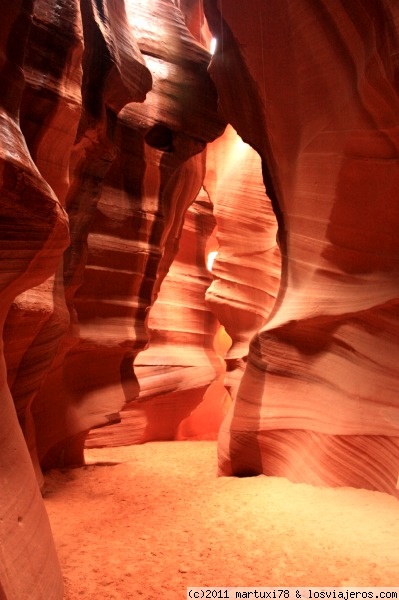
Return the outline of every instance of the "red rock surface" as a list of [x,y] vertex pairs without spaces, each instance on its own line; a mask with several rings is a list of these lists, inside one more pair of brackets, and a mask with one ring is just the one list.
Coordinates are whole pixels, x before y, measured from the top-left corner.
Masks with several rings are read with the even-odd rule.
[[[98,350],[97,370],[87,366],[79,353],[80,345],[96,350],[96,340],[87,341],[75,304],[75,295],[86,280],[86,263],[88,259],[88,240],[104,184],[104,180],[117,155],[117,141],[115,137],[115,125],[117,114],[127,102],[144,100],[152,84],[151,74],[146,67],[130,28],[123,3],[111,3],[103,6],[103,12],[99,12],[96,3],[83,3],[81,15],[84,49],[80,65],[82,71],[81,96],[82,105],[69,161],[70,178],[65,203],[69,216],[71,243],[64,258],[63,279],[66,301],[70,315],[70,327],[59,343],[52,365],[32,405],[36,431],[39,461],[44,466],[82,462],[82,446],[85,433],[91,426],[104,418],[106,402],[100,403],[96,415],[89,416],[93,410],[90,401],[92,389],[106,388],[113,369],[118,369],[118,387],[120,387],[119,363],[125,351],[117,343],[114,352],[109,347],[107,364],[108,376],[103,366],[105,359]],[[97,384],[89,382],[98,372]],[[57,403],[51,402],[55,395],[58,399]]]
[[[30,155],[20,127],[19,116],[24,87],[24,55],[31,29],[31,6],[17,0],[3,12],[0,24],[0,220],[0,326],[2,334],[7,313],[14,297],[40,284],[55,271],[68,241],[67,218],[55,194],[38,170]],[[0,597],[5,600],[15,600],[28,597],[37,600],[45,598],[57,600],[62,597],[63,585],[49,525],[28,451],[21,432],[9,388],[2,344],[0,362],[0,470],[1,476],[0,519],[0,547],[2,559],[0,563]],[[31,336],[31,321],[27,326],[27,335]]]
[[263,472],[319,484],[360,486],[395,493],[399,466],[399,384],[393,357],[398,353],[398,285],[399,253],[397,191],[399,181],[398,6],[396,2],[336,2],[246,3],[244,11],[241,2],[218,3],[211,0],[204,3],[213,33],[220,41],[211,69],[226,118],[236,127],[240,135],[258,150],[263,159],[266,188],[272,200],[279,224],[279,241],[282,254],[282,280],[277,300],[268,322],[252,341],[248,363],[233,409],[222,427],[220,442],[220,472],[244,475]]
[[[215,317],[205,304],[205,292],[213,279],[206,267],[205,246],[215,224],[211,210],[211,206],[206,194],[202,193],[188,210],[179,242],[179,250],[166,276],[147,320],[149,341],[146,349],[139,353],[134,363],[134,370],[140,389],[138,400],[127,404],[121,415],[122,423],[109,427],[93,430],[86,441],[88,447],[116,445],[125,445],[153,440],[170,440],[189,437],[208,438],[210,432],[217,432],[224,414],[222,397],[217,398],[207,415],[203,414],[200,424],[189,419],[190,414],[201,402],[210,384],[224,372],[223,361],[214,350],[213,343],[218,325]],[[194,160],[203,162],[200,155]]]
[[280,256],[276,241],[277,225],[270,201],[266,194],[262,177],[260,157],[248,144],[244,143],[230,125],[222,136],[208,147],[205,187],[214,206],[214,212],[217,225],[217,255],[213,264],[214,281],[206,293],[207,302],[223,325],[232,342],[225,357],[227,371],[224,383],[234,399],[245,367],[251,338],[264,324],[275,302],[280,278]]
[[[180,11],[168,2],[130,3],[127,15],[124,2],[57,2],[38,0],[28,10],[20,2],[5,12],[1,27],[2,58],[0,106],[1,169],[1,316],[7,372],[2,355],[1,408],[1,473],[4,483],[0,505],[0,545],[6,558],[0,569],[0,596],[9,599],[62,597],[62,584],[49,528],[21,428],[40,482],[39,462],[44,467],[82,461],[83,439],[91,427],[119,419],[118,410],[139,393],[132,359],[147,343],[147,313],[174,258],[186,208],[193,202],[203,181],[204,165],[201,154],[206,144],[223,130],[224,123],[216,113],[216,92],[207,72],[209,55],[189,34]],[[213,352],[200,385],[204,386],[216,376],[221,362]],[[212,324],[203,330],[204,339],[212,338]],[[62,254],[70,239],[70,245],[62,262]]]
[[[20,109],[20,122],[21,130],[31,156],[42,176],[50,185],[59,200],[63,205],[69,182],[69,159],[81,112],[81,62],[83,44],[80,13],[77,2],[63,3],[61,13],[52,2],[40,2],[34,6],[32,24],[27,42],[24,68],[25,82]],[[21,294],[15,299],[7,316],[4,331],[4,340],[8,374],[8,382],[39,481],[41,476],[36,450],[36,433],[31,411],[32,402],[50,368],[60,340],[67,330],[69,322],[69,315],[65,302],[61,261],[56,273],[40,285]]]
[[[37,3],[29,59],[35,64],[28,65],[22,119],[28,146],[44,177],[50,182],[69,213],[71,244],[55,277],[16,300],[8,319],[6,335],[10,385],[33,460],[45,467],[82,462],[83,439],[90,428],[120,420],[119,409],[138,395],[139,389],[132,365],[136,353],[147,345],[147,312],[175,255],[185,212],[201,187],[204,170],[203,159],[196,156],[225,126],[216,113],[216,94],[206,70],[210,55],[191,38],[180,12],[168,3],[129,4],[127,14],[122,3],[109,2],[100,13],[96,4],[84,3],[82,13],[71,3],[61,11],[63,19],[57,20],[51,12],[51,5]],[[55,47],[47,76],[43,55],[54,46],[63,54],[57,58]],[[25,322],[25,339],[16,341],[14,331]],[[57,45],[61,30],[69,33],[60,49]],[[46,74],[40,87],[33,83],[40,79],[40,68]],[[163,44],[165,35],[171,44]]]
[[[0,426],[0,473],[4,484],[0,501],[0,548],[6,559],[0,566],[0,598],[58,600],[63,592],[59,570],[37,484],[43,467],[83,462],[84,437],[92,445],[215,436],[229,400],[221,384],[223,365],[217,345],[223,325],[231,338],[225,383],[234,401],[219,434],[219,467],[221,474],[269,474],[317,484],[357,486],[395,493],[399,468],[398,350],[399,260],[397,193],[399,181],[399,7],[396,0],[255,2],[204,0],[205,12],[218,45],[208,73],[210,34],[199,2],[163,0],[86,0],[18,0],[0,10],[0,326],[2,332]],[[214,224],[220,253],[214,265],[214,283],[205,267],[206,252],[214,245]],[[224,131],[225,122],[231,123],[244,142],[229,128],[225,135],[208,147]]]

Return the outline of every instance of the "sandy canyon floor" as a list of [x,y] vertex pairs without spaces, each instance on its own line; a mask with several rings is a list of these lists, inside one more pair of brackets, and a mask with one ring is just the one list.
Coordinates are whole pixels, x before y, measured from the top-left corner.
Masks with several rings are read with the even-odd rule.
[[65,600],[171,600],[186,599],[186,586],[399,586],[399,501],[385,494],[348,488],[324,489],[263,476],[242,479],[216,477],[216,442],[158,442],[137,446],[87,451],[87,466],[77,469],[55,470],[46,474],[44,495],[65,579]]

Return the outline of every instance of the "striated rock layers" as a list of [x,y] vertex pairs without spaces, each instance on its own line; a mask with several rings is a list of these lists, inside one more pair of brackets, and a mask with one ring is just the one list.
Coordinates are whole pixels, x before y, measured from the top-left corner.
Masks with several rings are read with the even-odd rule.
[[[175,255],[186,211],[197,195],[204,177],[203,148],[223,131],[224,125],[217,112],[215,89],[207,72],[210,55],[188,32],[181,12],[172,2],[145,2],[72,3],[36,2],[24,66],[26,83],[21,104],[21,128],[31,156],[69,215],[70,245],[55,274],[39,286],[17,297],[6,320],[5,341],[9,385],[38,476],[42,467],[83,462],[83,440],[91,428],[119,421],[121,407],[138,396],[141,384],[133,370],[134,357],[148,345],[147,315]],[[216,377],[221,367],[216,355],[210,360],[210,370],[201,384],[203,388]],[[163,385],[154,377],[154,394]]]
[[350,485],[396,493],[399,467],[399,382],[396,357],[399,350],[399,215],[398,204],[399,166],[399,48],[398,39],[399,5],[392,0],[379,2],[303,1],[242,3],[236,0],[227,3],[205,0],[205,8],[211,29],[220,42],[210,68],[225,116],[261,156],[266,189],[272,201],[279,225],[278,237],[282,258],[282,277],[276,303],[267,321],[252,341],[246,368],[236,399],[220,432],[219,463],[221,474],[246,475],[260,473],[288,476],[291,480],[331,485]]
[[[213,436],[225,414],[226,398],[219,383],[225,373],[213,339],[221,322],[231,338],[225,383],[234,401],[219,431],[220,474],[272,474],[317,484],[360,486],[396,494],[399,466],[399,382],[397,362],[399,335],[399,215],[397,193],[399,186],[399,7],[396,0],[342,0],[238,1],[204,0],[205,12],[219,46],[208,71],[210,55],[199,42],[210,42],[200,2],[163,0],[17,0],[0,10],[0,325],[2,333],[0,397],[0,599],[61,600],[62,581],[38,486],[42,468],[82,462],[84,438],[91,429],[88,445]],[[215,223],[219,248],[212,278],[204,263]],[[203,394],[216,379],[220,398]],[[230,129],[220,138],[228,121],[245,142]]]
[[[69,157],[74,140],[81,110],[81,62],[83,43],[80,14],[77,2],[64,3],[60,12],[50,1],[34,4],[31,26],[25,52],[24,70],[25,82],[19,109],[21,130],[32,160],[63,206],[69,180]],[[32,416],[32,402],[51,364],[60,339],[68,328],[69,316],[65,303],[62,270],[61,260],[55,273],[39,285],[17,296],[12,305],[6,319],[3,336],[8,375],[8,382],[39,481],[41,473],[37,458],[35,425]]]
[[[225,124],[218,115],[216,90],[207,72],[210,54],[193,39],[176,4],[168,0],[130,1],[27,0],[1,10],[0,131],[0,325],[2,330],[0,424],[0,471],[2,483],[0,502],[0,599],[15,600],[22,598],[58,600],[62,597],[62,582],[47,520],[37,484],[43,467],[82,462],[84,437],[91,428],[119,420],[120,407],[138,396],[140,384],[133,370],[133,359],[148,343],[148,314],[178,249],[185,212],[200,191],[204,175],[204,147],[223,131]],[[221,372],[221,363],[211,345],[216,319],[204,306],[204,289],[209,283],[209,274],[196,273],[196,261],[193,276],[202,279],[199,291],[187,287],[193,302],[187,309],[187,337],[198,335],[198,350],[189,357],[199,376],[187,375],[185,387],[204,388]],[[209,204],[199,202],[192,218],[188,261],[194,248],[201,253],[213,224]],[[142,389],[163,387],[164,372]],[[168,340],[183,344],[176,319],[175,331]],[[155,431],[168,427],[154,415]],[[196,402],[187,403],[181,409],[182,419]],[[175,312],[185,303],[182,297]],[[142,434],[148,427],[143,420]]]
[[[196,197],[202,183],[204,168],[201,154],[207,142],[218,136],[224,127],[216,112],[216,93],[207,71],[210,56],[190,35],[179,12],[171,2],[127,3],[127,19],[152,78],[152,88],[143,104],[128,103],[115,118],[108,118],[108,132],[112,130],[114,155],[101,159],[100,174],[93,171],[93,159],[84,151],[84,160],[76,159],[76,188],[73,183],[67,203],[71,220],[72,245],[66,256],[66,274],[67,298],[76,323],[70,337],[64,341],[53,369],[38,397],[36,412],[38,424],[53,423],[50,432],[40,431],[40,457],[44,466],[82,460],[83,437],[91,428],[121,421],[119,411],[125,404],[137,398],[142,384],[133,368],[134,357],[148,345],[148,311],[175,256],[186,210]],[[154,378],[154,394],[163,386],[163,373]],[[86,133],[77,146],[76,153],[82,152],[87,142]],[[57,407],[48,401],[57,393],[60,397]],[[82,227],[87,233],[86,244],[82,246]],[[90,178],[94,178],[97,192],[93,195]],[[139,440],[147,426],[143,423]],[[86,206],[90,202],[90,219]],[[66,418],[60,420],[60,411]],[[159,422],[166,429],[168,424]]]
[[270,201],[265,192],[259,155],[237,135],[230,125],[222,137],[209,145],[207,157],[207,170],[205,186],[213,204],[217,228],[218,253],[213,264],[214,281],[207,291],[206,300],[224,327],[232,342],[225,357],[227,370],[224,383],[234,399],[245,367],[251,338],[264,324],[275,302],[280,278],[280,256],[276,241],[277,225]]
[[[54,192],[41,175],[30,154],[20,128],[19,114],[24,88],[23,68],[25,51],[30,33],[32,7],[30,3],[17,0],[2,13],[0,28],[0,227],[0,325],[2,334],[7,313],[14,298],[26,290],[40,284],[55,271],[68,241],[67,218]],[[17,418],[7,381],[7,375],[2,342],[0,361],[0,471],[1,484],[0,505],[0,599],[15,600],[22,598],[59,600],[63,594],[62,580],[48,522],[28,452]]]
[[[215,225],[211,205],[206,195],[202,193],[188,210],[179,243],[179,249],[175,259],[162,283],[160,291],[148,318],[149,342],[147,349],[139,353],[134,364],[134,371],[140,385],[138,401],[129,402],[121,413],[121,424],[93,430],[86,441],[86,446],[124,445],[154,440],[173,440],[182,437],[181,424],[201,402],[210,384],[224,372],[223,361],[214,350],[213,343],[218,324],[216,318],[205,304],[205,293],[212,279],[205,262],[205,245]],[[196,428],[196,437],[207,437],[210,428],[217,431],[223,416],[223,406],[218,406],[203,416],[200,429]],[[194,429],[185,422],[184,432]],[[205,158],[199,155],[198,160]]]

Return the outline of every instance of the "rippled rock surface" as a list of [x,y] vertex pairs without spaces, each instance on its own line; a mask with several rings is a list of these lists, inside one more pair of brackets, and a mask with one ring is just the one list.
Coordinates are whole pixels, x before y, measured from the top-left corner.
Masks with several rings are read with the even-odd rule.
[[269,318],[251,342],[247,365],[235,402],[220,434],[219,462],[221,473],[239,475],[265,473],[318,484],[358,486],[396,493],[399,463],[399,382],[395,359],[398,353],[399,241],[397,234],[399,219],[397,192],[399,180],[398,5],[394,1],[345,3],[277,2],[241,4],[237,1],[224,3],[206,0],[205,7],[211,28],[219,43],[211,68],[225,116],[262,157],[264,181],[279,224],[278,238],[282,259],[282,274],[278,297]]

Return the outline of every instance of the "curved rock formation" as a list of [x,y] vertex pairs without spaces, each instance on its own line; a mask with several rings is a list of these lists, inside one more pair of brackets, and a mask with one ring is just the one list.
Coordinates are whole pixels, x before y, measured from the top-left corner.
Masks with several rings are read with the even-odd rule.
[[220,40],[211,68],[225,116],[262,157],[264,178],[279,224],[279,242],[282,255],[282,279],[276,304],[266,324],[252,342],[247,366],[234,406],[222,428],[220,443],[220,472],[243,475],[261,472],[319,484],[359,486],[396,493],[399,465],[399,380],[393,358],[398,351],[399,252],[397,194],[399,179],[399,99],[398,4],[392,1],[372,2],[294,2],[249,3],[205,1],[206,12],[214,35]]
[[[85,44],[82,91],[83,113],[71,159],[72,177],[66,200],[69,215],[72,241],[65,258],[64,276],[66,297],[72,320],[70,332],[64,338],[51,370],[33,404],[39,458],[43,467],[83,461],[83,439],[91,428],[120,421],[119,409],[139,395],[139,385],[132,361],[148,342],[147,325],[148,309],[153,303],[176,252],[185,212],[197,194],[203,180],[203,159],[199,156],[208,141],[214,139],[225,128],[216,111],[216,92],[207,72],[209,55],[189,34],[179,10],[169,3],[155,0],[144,4],[131,2],[127,6],[126,22],[132,39],[137,41],[143,63],[137,64],[142,76],[126,80],[136,67],[121,60],[119,85],[110,58],[98,66],[99,55],[104,56],[104,41],[109,42],[110,33],[103,32],[104,22],[111,28],[120,22],[107,12],[114,4],[105,5],[103,14],[96,12],[96,4],[82,13]],[[139,104],[148,82],[144,73],[152,73],[152,87],[144,102]],[[129,83],[134,97],[120,110],[127,98],[124,91]],[[110,48],[115,50],[123,43],[116,38]],[[50,401],[56,394],[59,401],[55,404]],[[138,82],[142,87],[138,91],[133,87]]]
[[[238,1],[204,0],[208,21],[218,45],[208,72],[210,55],[200,43],[210,42],[200,2],[163,0],[16,0],[0,10],[0,325],[2,336],[0,363],[0,600],[62,600],[61,574],[31,460],[40,482],[40,468],[82,462],[84,439],[90,429],[89,445],[214,436],[225,409],[226,394],[202,400],[209,385],[223,375],[222,363],[214,347],[219,318],[234,342],[227,356],[226,385],[234,399],[219,436],[219,467],[222,474],[246,475],[264,473],[317,484],[359,486],[396,494],[399,468],[399,382],[397,362],[399,331],[399,214],[397,196],[399,181],[399,7],[396,0],[300,0]],[[219,246],[213,281],[205,267],[206,242],[216,223]],[[230,129],[205,152],[205,147],[223,133],[226,121],[232,124],[245,144]]]
[[[92,430],[86,442],[87,447],[141,443],[152,440],[170,440],[193,435],[193,424],[186,418],[202,401],[207,388],[224,370],[222,361],[213,348],[213,342],[217,327],[217,320],[205,305],[205,292],[211,281],[211,276],[205,265],[205,245],[215,225],[207,195],[202,192],[187,212],[180,240],[173,236],[173,242],[179,244],[179,250],[163,282],[147,321],[149,340],[147,349],[139,353],[134,364],[134,370],[140,385],[138,401],[130,402],[121,413],[122,422],[115,426]],[[195,435],[205,437],[220,426],[223,410],[220,406],[218,419],[217,410],[213,410],[210,422],[204,417],[200,426],[196,422]],[[192,160],[203,165],[199,171],[198,185],[202,182],[204,172],[204,157],[199,155]]]
[[[224,123],[217,114],[216,93],[208,74],[209,54],[189,34],[180,11],[171,2],[131,3],[127,14],[124,1],[92,2],[37,0],[33,6],[19,2],[2,20],[3,67],[1,71],[0,130],[2,145],[1,245],[1,327],[7,317],[4,333],[7,370],[2,362],[2,415],[1,470],[5,483],[1,501],[1,549],[7,557],[0,569],[0,596],[13,600],[21,597],[57,599],[62,595],[62,584],[46,518],[31,465],[11,399],[6,377],[40,482],[40,468],[82,461],[83,438],[91,427],[119,420],[119,408],[139,394],[132,359],[148,343],[147,310],[153,303],[176,252],[186,210],[198,193],[204,177],[203,148],[223,131]],[[198,365],[199,378],[188,385],[203,387],[217,375],[221,362],[209,347],[215,320],[209,312],[205,314],[201,342],[205,343],[203,366]],[[191,235],[196,233],[200,223],[206,232],[211,227],[209,209],[204,205],[198,209]],[[71,242],[62,263],[61,256],[69,241],[66,214],[61,206],[68,211]],[[24,567],[35,545],[35,559]],[[198,248],[205,243],[205,237],[199,237]]]
[[[81,112],[81,59],[83,48],[80,13],[78,2],[62,3],[62,10],[52,2],[37,2],[34,7],[32,22],[26,47],[24,68],[25,82],[20,109],[20,124],[22,133],[31,156],[41,174],[63,205],[69,182],[69,160]],[[69,325],[69,314],[65,303],[62,268],[62,262],[56,273],[40,285],[21,294],[15,299],[7,316],[3,335],[9,385],[38,479],[42,480],[36,452],[36,433],[31,411],[32,402],[51,366],[54,354]]]
[[[24,86],[23,67],[24,55],[31,24],[31,3],[17,0],[3,12],[0,27],[0,202],[0,321],[1,333],[10,306],[15,296],[41,283],[55,271],[68,241],[67,218],[52,190],[40,174],[29,153],[19,125],[19,113]],[[0,597],[5,600],[17,600],[21,598],[60,600],[63,594],[62,580],[47,518],[30,459],[18,422],[8,384],[2,343],[0,362],[0,470],[2,483],[0,502]]]
[[270,201],[265,192],[259,155],[237,135],[230,125],[222,136],[208,147],[205,185],[214,206],[214,213],[217,224],[218,253],[213,264],[214,281],[206,293],[206,299],[233,342],[226,355],[226,372],[225,385],[234,399],[245,367],[251,339],[264,324],[275,302],[280,278],[280,258],[276,240],[277,225]]
[[[62,338],[58,340],[58,352],[52,354],[52,365],[32,405],[32,411],[35,424],[39,460],[42,466],[82,462],[82,445],[85,434],[90,425],[85,420],[86,413],[91,410],[73,390],[88,385],[89,375],[83,377],[80,364],[71,378],[69,359],[80,342],[80,327],[73,299],[84,279],[87,256],[87,240],[102,190],[104,180],[117,154],[117,143],[114,139],[117,114],[127,102],[144,100],[152,84],[152,79],[139,50],[128,23],[124,3],[109,2],[100,7],[94,2],[82,3],[80,13],[84,43],[84,52],[81,58],[80,67],[82,71],[81,95],[82,109],[78,121],[69,160],[70,179],[65,199],[65,205],[69,215],[71,242],[64,258],[63,279],[66,301],[70,316],[70,328]],[[57,404],[51,400],[57,395]]]

